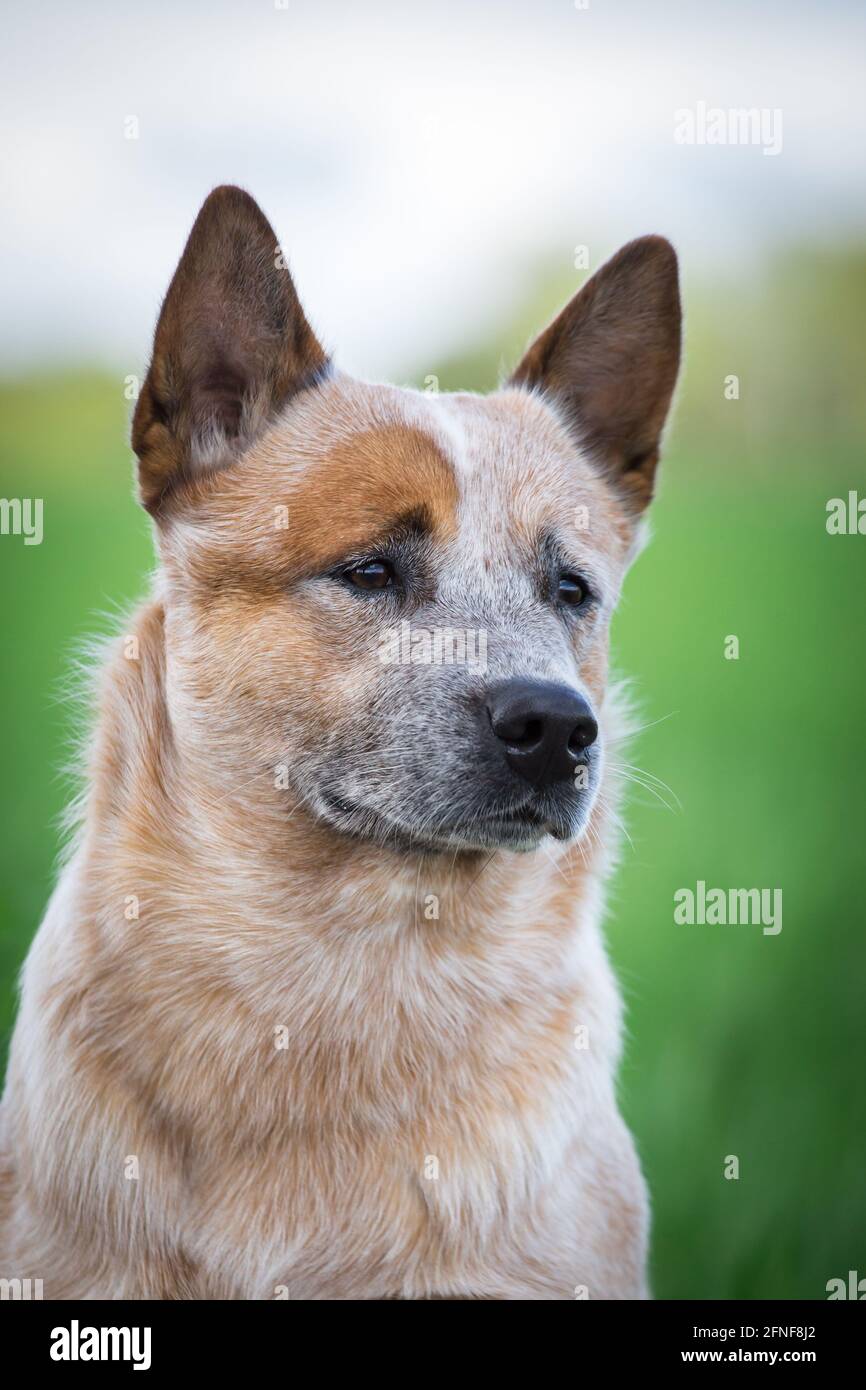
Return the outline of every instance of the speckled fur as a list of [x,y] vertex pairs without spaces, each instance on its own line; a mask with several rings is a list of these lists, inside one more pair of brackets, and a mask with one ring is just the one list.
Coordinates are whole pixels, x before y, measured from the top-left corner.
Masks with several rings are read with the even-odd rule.
[[[175,489],[176,441],[141,484],[157,520],[161,563],[152,595],[105,663],[80,831],[27,961],[2,1113],[0,1276],[43,1279],[46,1298],[557,1299],[644,1298],[648,1202],[633,1143],[619,1115],[613,1090],[622,1030],[619,997],[602,941],[603,884],[616,849],[614,765],[625,727],[607,676],[607,628],[625,570],[640,541],[635,508],[601,463],[581,452],[567,410],[530,377],[489,397],[435,396],[365,384],[333,372],[272,404],[266,424],[231,457],[192,461]],[[567,843],[545,838],[533,851],[407,848],[400,835],[433,834],[445,811],[478,812],[469,723],[459,723],[471,673],[403,667],[386,673],[376,655],[382,619],[319,574],[327,559],[356,547],[384,511],[422,506],[430,517],[428,589],[417,620],[486,628],[493,674],[547,675],[585,691],[600,719],[600,754],[584,823]],[[532,590],[527,559],[539,531],[555,524],[576,549],[601,596],[587,627],[567,632]],[[363,805],[353,825],[336,824],[323,790],[336,785]],[[570,519],[585,505],[592,525],[576,532]],[[307,344],[299,372],[324,360]],[[274,527],[275,508],[286,506],[290,525]]]

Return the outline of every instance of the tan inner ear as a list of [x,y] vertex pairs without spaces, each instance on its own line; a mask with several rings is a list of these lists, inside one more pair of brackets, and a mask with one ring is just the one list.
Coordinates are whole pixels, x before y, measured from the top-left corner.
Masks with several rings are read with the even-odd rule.
[[681,319],[676,256],[670,244],[660,237],[645,237],[626,246],[594,275],[531,346],[511,378],[511,383],[539,390],[558,408],[579,445],[601,466],[627,500],[640,509],[650,501],[662,434],[680,364]]
[[139,478],[142,502],[153,513],[203,471],[232,461],[263,429],[271,415],[297,392],[314,383],[327,368],[327,357],[305,317],[272,228],[252,198],[242,190],[229,186],[215,189],[206,200],[194,224],[159,316],[151,363],[134,415],[132,441],[140,461]]

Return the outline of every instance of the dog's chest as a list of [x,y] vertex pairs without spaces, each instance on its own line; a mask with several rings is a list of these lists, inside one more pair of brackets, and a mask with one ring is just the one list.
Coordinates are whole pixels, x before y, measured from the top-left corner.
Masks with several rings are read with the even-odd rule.
[[565,1247],[576,1259],[581,1191],[595,1181],[596,1155],[582,1144],[581,1126],[592,1132],[615,1120],[611,1100],[601,1078],[583,1094],[579,1083],[541,1086],[532,1106],[489,1087],[486,1094],[447,1097],[455,1101],[373,1127],[368,1116],[353,1126],[288,1129],[236,1164],[219,1161],[199,1173],[188,1228],[195,1233],[195,1260],[203,1272],[225,1277],[228,1250],[234,1291],[255,1298],[385,1297],[465,1284],[480,1287],[492,1271],[528,1260],[534,1240]]
[[241,1097],[224,1096],[222,1122],[233,1140],[228,1150],[218,1145],[195,1174],[196,1259],[204,1270],[226,1270],[225,1251],[233,1250],[234,1286],[246,1297],[357,1297],[370,1297],[371,1277],[384,1298],[398,1291],[482,1283],[491,1271],[530,1260],[533,1241],[564,1249],[557,1261],[570,1269],[581,1264],[577,1251],[582,1195],[598,1181],[597,1158],[581,1137],[618,1126],[610,1081],[617,1023],[601,976],[591,991],[557,979],[547,990],[500,995],[470,1005],[465,978],[461,983],[462,1014],[441,978],[410,1008],[392,993],[388,1006],[360,1023],[331,1016],[327,1029],[290,1029],[286,1048],[274,1048],[248,1143],[236,1142],[246,1128]]

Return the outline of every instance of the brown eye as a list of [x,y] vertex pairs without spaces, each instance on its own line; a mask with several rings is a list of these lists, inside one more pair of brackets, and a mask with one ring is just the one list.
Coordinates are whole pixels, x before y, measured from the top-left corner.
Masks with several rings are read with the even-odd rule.
[[561,576],[558,583],[557,596],[560,602],[575,607],[580,606],[586,599],[588,595],[587,587],[579,577],[570,574]]
[[393,584],[395,576],[393,567],[387,561],[377,560],[364,563],[348,571],[346,577],[355,587],[365,590],[382,590]]

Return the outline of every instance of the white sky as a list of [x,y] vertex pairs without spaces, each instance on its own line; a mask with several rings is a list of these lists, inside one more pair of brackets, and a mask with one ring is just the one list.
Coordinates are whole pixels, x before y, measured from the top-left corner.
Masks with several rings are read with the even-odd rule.
[[[48,361],[102,361],[126,374],[144,366],[158,307],[200,201],[216,182],[239,182],[253,193],[275,225],[311,320],[342,366],[365,377],[435,369],[436,359],[506,320],[534,271],[558,256],[570,268],[575,244],[589,242],[593,266],[625,239],[660,230],[677,242],[688,274],[736,275],[786,239],[860,237],[866,232],[866,6],[843,3],[592,0],[584,12],[570,0],[370,0],[366,3],[256,0],[154,0],[149,3],[23,3],[6,10],[0,77],[0,176],[2,180],[0,370],[13,372]],[[703,101],[710,106],[782,108],[784,148],[775,158],[754,147],[684,147],[673,142],[674,111]],[[133,114],[141,123],[138,141],[124,139],[124,119]]]

